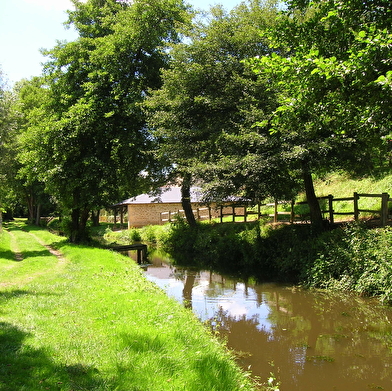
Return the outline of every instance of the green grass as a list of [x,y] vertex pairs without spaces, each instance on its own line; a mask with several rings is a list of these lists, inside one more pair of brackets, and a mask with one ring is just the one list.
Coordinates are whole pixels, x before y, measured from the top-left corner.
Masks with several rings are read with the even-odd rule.
[[343,197],[352,196],[353,192],[364,193],[379,193],[386,192],[392,195],[392,174],[385,175],[381,178],[373,177],[366,177],[359,179],[351,178],[344,174],[334,173],[323,179],[317,180],[315,184],[316,191],[318,196],[325,196],[332,193],[336,197]]
[[[334,173],[323,179],[317,180],[315,184],[316,194],[320,197],[332,194],[336,198],[353,197],[354,192],[365,194],[375,194],[388,193],[392,197],[392,174],[385,175],[381,178],[373,177],[367,177],[359,179],[350,178],[350,177],[344,174]],[[369,210],[380,210],[381,202],[380,198],[374,198],[362,197],[359,201],[359,208]],[[334,202],[334,208],[335,212],[353,212],[353,201],[341,201],[339,202]],[[369,216],[369,213],[362,213],[361,216]]]
[[[146,280],[138,266],[126,257],[111,251],[68,244],[62,239],[44,230],[10,223],[0,235],[0,391],[37,390],[116,390],[131,391],[180,390],[193,391],[212,390],[232,391],[253,389],[246,374],[240,371],[232,357],[190,312],[168,297],[154,285]],[[42,242],[60,250],[63,257],[59,258],[43,246]],[[22,256],[24,260],[15,261],[15,251]]]

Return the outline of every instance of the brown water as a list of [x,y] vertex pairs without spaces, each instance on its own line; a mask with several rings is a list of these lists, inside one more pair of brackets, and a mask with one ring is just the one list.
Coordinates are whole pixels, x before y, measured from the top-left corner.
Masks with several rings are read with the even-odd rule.
[[152,265],[146,267],[146,276],[179,301],[194,311],[201,320],[209,323],[214,331],[227,340],[228,346],[238,353],[240,366],[251,371],[253,377],[260,377],[264,382],[273,373],[281,383],[280,391],[319,391],[342,390],[347,391],[370,390],[392,390],[392,308],[379,305],[377,301],[346,294],[332,294],[303,290],[293,287],[274,284],[249,285],[214,273],[170,266],[158,258],[152,257]]

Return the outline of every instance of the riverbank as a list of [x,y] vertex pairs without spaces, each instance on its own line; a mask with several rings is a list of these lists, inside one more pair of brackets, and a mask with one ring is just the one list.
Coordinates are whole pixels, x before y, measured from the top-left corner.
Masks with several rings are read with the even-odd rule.
[[190,312],[168,297],[153,284],[145,279],[139,267],[127,258],[111,251],[67,244],[65,240],[46,231],[18,223],[8,223],[0,235],[0,297],[1,307],[0,340],[0,389],[5,390],[67,390],[80,389],[101,391],[106,390],[179,390],[196,391],[253,389],[247,375],[240,371],[233,358]]
[[[250,223],[198,224],[196,228],[189,227],[185,222],[179,221],[171,226],[147,227],[137,231],[142,240],[152,241],[169,254],[175,263],[218,271],[223,274],[236,276],[247,280],[251,279],[261,282],[285,282],[298,284],[311,288],[321,288],[330,290],[351,291],[364,296],[376,296],[384,303],[392,304],[392,288],[390,284],[392,280],[392,227],[370,229],[361,223],[351,223],[320,233],[314,231],[310,225],[280,225],[276,226],[259,222]],[[131,241],[135,233],[131,230],[120,233],[106,233],[109,240]]]
[[199,319],[210,326],[218,336],[226,341],[228,347],[242,353],[237,358],[241,367],[250,370],[253,378],[265,378],[265,373],[272,371],[280,384],[280,391],[301,391],[308,390],[327,391],[336,390],[355,391],[369,389],[392,390],[392,308],[378,303],[376,299],[366,298],[353,294],[301,288],[285,284],[264,283],[260,284],[246,282],[210,271],[172,265],[158,253],[152,252],[144,268],[146,277],[160,286],[169,296],[173,297],[195,313]]

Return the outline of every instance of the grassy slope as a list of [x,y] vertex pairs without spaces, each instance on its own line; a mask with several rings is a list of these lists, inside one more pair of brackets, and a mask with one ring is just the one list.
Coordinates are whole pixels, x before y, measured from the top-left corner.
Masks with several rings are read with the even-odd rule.
[[[380,194],[386,192],[392,197],[392,174],[386,175],[382,178],[369,177],[360,179],[352,179],[345,175],[335,174],[331,174],[326,179],[316,181],[315,186],[317,196],[325,196],[332,194],[335,198],[352,197],[354,192],[369,194]],[[378,210],[380,207],[380,199],[363,197],[359,201],[359,209]],[[351,202],[343,201],[334,203],[334,207],[335,211],[340,212],[353,211],[353,203]]]
[[386,175],[382,179],[370,177],[359,179],[349,179],[346,175],[332,174],[324,180],[318,180],[315,185],[316,191],[318,196],[325,196],[329,194],[332,194],[337,197],[345,197],[352,196],[353,192],[364,193],[379,193],[386,192],[392,195],[392,174]]
[[[191,313],[183,308],[146,280],[137,266],[125,257],[110,251],[68,245],[57,237],[45,231],[37,230],[27,232],[12,227],[0,235],[0,390],[112,390],[136,391],[173,390],[199,391],[251,389],[246,377],[238,369],[232,359]],[[58,247],[65,258],[58,258],[42,245],[42,241]],[[23,261],[16,261],[16,254],[23,257]]]

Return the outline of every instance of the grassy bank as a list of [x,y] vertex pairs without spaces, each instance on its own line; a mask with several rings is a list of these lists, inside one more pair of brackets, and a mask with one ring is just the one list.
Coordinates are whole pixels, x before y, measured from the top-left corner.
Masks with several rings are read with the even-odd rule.
[[8,391],[25,390],[119,390],[123,391],[190,390],[252,390],[247,377],[237,367],[233,359],[194,317],[190,311],[184,309],[144,278],[139,268],[129,259],[111,251],[69,245],[62,239],[45,231],[15,223],[9,225],[0,235],[0,390]]

